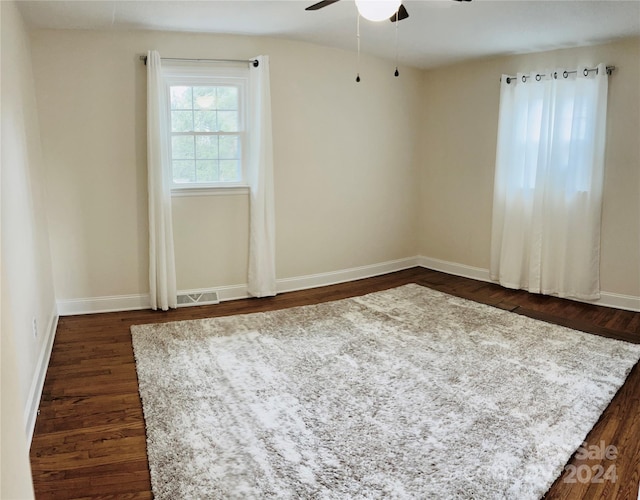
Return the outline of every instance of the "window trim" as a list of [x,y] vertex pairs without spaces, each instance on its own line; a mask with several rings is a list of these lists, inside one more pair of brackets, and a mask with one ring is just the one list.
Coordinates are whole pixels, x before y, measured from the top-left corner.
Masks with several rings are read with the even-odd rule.
[[250,191],[249,186],[242,185],[244,186],[227,186],[222,188],[216,187],[194,187],[187,189],[171,189],[171,193],[172,197],[186,197],[209,196],[243,195],[248,195]]
[[[250,138],[248,104],[249,69],[234,67],[204,67],[191,64],[176,64],[163,68],[163,80],[166,96],[164,117],[167,125],[167,157],[166,165],[172,196],[200,196],[208,194],[226,194],[221,191],[230,190],[229,195],[244,192],[248,189],[247,170],[247,162]],[[170,87],[179,85],[186,86],[234,86],[238,88],[239,120],[241,124],[240,130],[231,134],[240,136],[241,144],[241,180],[234,182],[210,182],[174,183],[173,178],[172,153],[171,106],[171,98]]]

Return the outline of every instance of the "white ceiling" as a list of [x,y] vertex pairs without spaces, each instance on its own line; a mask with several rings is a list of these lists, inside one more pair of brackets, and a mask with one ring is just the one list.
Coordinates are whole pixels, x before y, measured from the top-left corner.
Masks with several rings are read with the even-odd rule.
[[[402,63],[424,68],[490,55],[532,52],[599,43],[623,37],[640,35],[640,0],[474,0],[470,2],[456,2],[452,0],[403,0],[411,17],[399,23],[399,56]],[[21,0],[19,7],[28,25],[34,28],[126,30],[135,29],[261,35],[306,41],[351,50],[355,50],[356,8],[353,0],[344,0],[317,11],[305,11],[304,8],[318,0],[240,0],[190,1],[112,0],[39,1]],[[395,28],[391,22],[373,23],[362,20],[361,25],[362,51],[390,59],[395,57]]]

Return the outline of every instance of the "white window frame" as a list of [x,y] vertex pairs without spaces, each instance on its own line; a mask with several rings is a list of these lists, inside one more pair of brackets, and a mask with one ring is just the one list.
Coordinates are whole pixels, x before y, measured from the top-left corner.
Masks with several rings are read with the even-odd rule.
[[[178,64],[163,67],[163,76],[166,92],[166,111],[163,115],[167,122],[168,158],[166,164],[169,170],[167,174],[171,184],[171,191],[173,196],[196,196],[212,194],[232,194],[248,191],[247,170],[247,161],[250,139],[248,105],[249,68],[226,66],[203,66],[190,63]],[[233,86],[238,88],[240,129],[237,134],[240,138],[241,144],[241,180],[234,182],[206,182],[173,183],[172,151],[171,102],[170,88],[173,86]]]

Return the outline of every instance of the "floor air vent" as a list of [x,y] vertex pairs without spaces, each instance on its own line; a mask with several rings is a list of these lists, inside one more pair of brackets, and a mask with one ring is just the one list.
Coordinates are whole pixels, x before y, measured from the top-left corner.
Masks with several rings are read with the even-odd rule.
[[217,291],[205,291],[201,292],[190,293],[188,292],[179,294],[177,298],[178,307],[183,307],[197,305],[215,304],[219,303],[219,299]]

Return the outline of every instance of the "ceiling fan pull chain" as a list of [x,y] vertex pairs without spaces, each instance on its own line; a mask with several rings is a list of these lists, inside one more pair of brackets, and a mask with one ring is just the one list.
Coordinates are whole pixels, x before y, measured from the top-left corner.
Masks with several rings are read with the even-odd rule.
[[357,73],[356,82],[360,83],[360,77],[359,73],[360,67],[360,15],[358,12],[357,19]]
[[399,15],[399,11],[398,11],[395,16],[395,58],[396,66],[394,74],[395,78],[399,76],[398,65],[398,29]]

